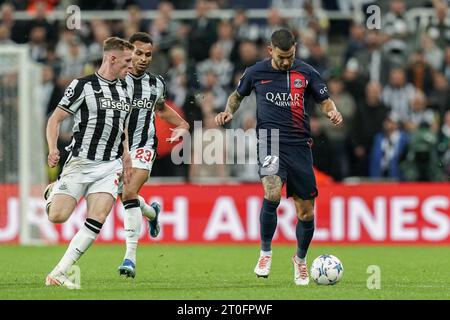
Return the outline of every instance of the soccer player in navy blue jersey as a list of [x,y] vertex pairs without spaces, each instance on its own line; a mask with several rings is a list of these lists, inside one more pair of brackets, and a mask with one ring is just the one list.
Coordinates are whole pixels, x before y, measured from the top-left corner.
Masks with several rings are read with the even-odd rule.
[[342,124],[342,116],[329,96],[327,87],[320,75],[313,67],[296,58],[296,41],[290,30],[282,29],[273,32],[268,50],[271,58],[261,61],[246,69],[235,91],[229,96],[225,111],[218,114],[215,120],[218,125],[223,125],[231,121],[243,98],[255,90],[257,107],[258,162],[260,175],[264,190],[264,199],[260,214],[261,253],[254,271],[258,277],[268,277],[272,258],[271,242],[277,225],[277,215],[276,211],[280,201],[283,184],[287,184],[287,197],[293,197],[298,218],[296,229],[297,251],[292,260],[294,267],[294,282],[298,285],[307,285],[309,281],[306,260],[307,251],[314,233],[314,201],[318,194],[313,168],[311,149],[312,141],[309,124],[309,115],[304,103],[311,96],[334,125]]

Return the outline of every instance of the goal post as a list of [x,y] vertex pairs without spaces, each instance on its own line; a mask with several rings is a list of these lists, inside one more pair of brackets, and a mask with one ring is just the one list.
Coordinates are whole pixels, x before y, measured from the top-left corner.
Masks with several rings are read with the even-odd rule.
[[[19,218],[19,240],[21,244],[38,244],[47,242],[41,231],[42,211],[42,194],[47,182],[47,177],[45,137],[45,112],[40,95],[42,91],[42,67],[30,58],[30,50],[28,45],[1,45],[0,50],[0,102],[2,122],[2,159],[0,163],[1,179],[0,183],[7,187],[15,188],[7,198],[8,203],[7,210],[18,210],[17,214]],[[9,205],[11,201],[16,201],[15,205]]]

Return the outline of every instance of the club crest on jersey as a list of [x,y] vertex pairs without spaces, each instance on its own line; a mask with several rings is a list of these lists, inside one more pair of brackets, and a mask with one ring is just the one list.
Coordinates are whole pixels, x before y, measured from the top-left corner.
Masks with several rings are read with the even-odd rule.
[[301,79],[295,79],[294,82],[294,87],[297,88],[301,88],[303,85],[303,83]]
[[152,84],[149,89],[150,89],[150,93],[155,94],[157,94],[157,88],[156,86]]
[[125,101],[121,101],[113,100],[109,98],[105,98],[103,97],[99,99],[100,109],[109,109],[121,111],[130,112],[130,103],[129,103]]

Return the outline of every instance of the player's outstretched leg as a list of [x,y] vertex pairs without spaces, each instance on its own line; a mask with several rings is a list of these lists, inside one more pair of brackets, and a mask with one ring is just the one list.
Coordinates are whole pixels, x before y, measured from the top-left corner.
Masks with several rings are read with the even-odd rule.
[[264,198],[260,214],[260,224],[261,246],[260,256],[254,270],[255,274],[259,277],[263,277],[267,278],[269,275],[271,266],[272,256],[271,242],[277,225],[277,216],[276,212],[279,202],[270,201]]
[[294,196],[297,211],[298,219],[296,227],[297,251],[292,260],[294,268],[294,281],[296,285],[307,285],[309,282],[309,276],[306,261],[306,257],[309,246],[313,237],[315,228],[314,223],[314,217],[313,212],[314,200],[303,200]]
[[123,263],[118,267],[119,274],[134,278],[136,274],[136,252],[141,228],[141,224],[142,220],[141,215],[140,204],[138,199],[131,199],[123,202],[125,210],[124,228],[126,236],[126,251]]
[[146,218],[147,216],[149,227],[149,233],[151,237],[156,238],[158,235],[160,231],[159,219],[159,215],[161,211],[161,207],[159,203],[155,202],[154,202],[149,205],[145,202],[145,199],[141,196],[139,196],[140,206],[142,213]]

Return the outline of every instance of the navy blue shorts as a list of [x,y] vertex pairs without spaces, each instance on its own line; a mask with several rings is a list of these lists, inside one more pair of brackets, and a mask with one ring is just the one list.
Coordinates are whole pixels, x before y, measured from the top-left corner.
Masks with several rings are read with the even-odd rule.
[[266,176],[275,175],[279,176],[284,184],[286,182],[287,192],[287,197],[291,197],[295,194],[300,198],[306,200],[313,199],[318,196],[318,192],[313,167],[313,162],[311,148],[309,145],[280,145],[278,152],[269,149],[267,152],[261,152],[258,146],[258,156],[259,174],[261,179]]

